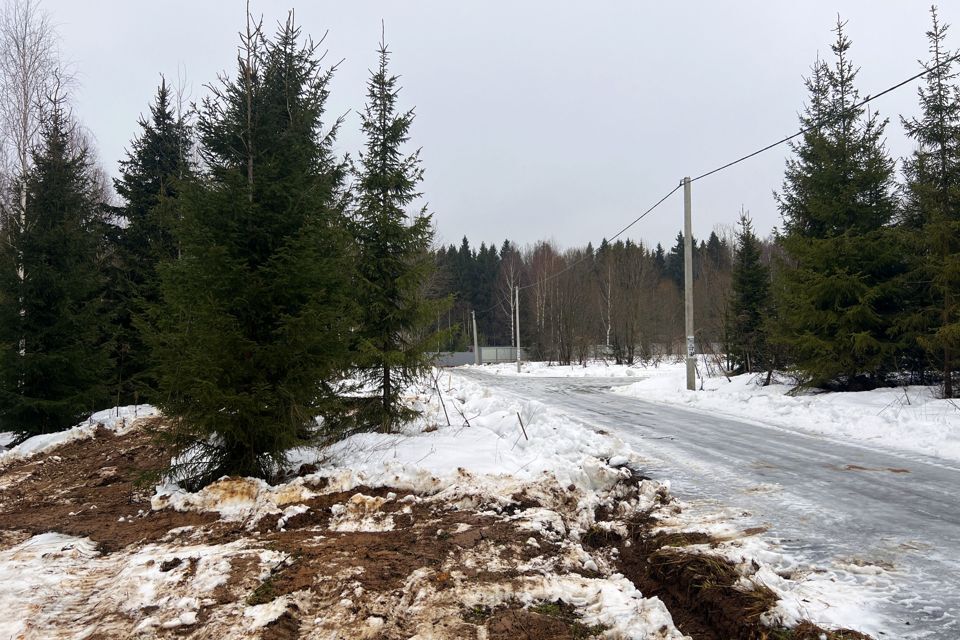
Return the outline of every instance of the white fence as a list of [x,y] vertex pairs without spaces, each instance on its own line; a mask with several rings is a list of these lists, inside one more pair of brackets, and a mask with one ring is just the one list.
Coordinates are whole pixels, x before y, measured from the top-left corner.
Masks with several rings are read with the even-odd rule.
[[[481,363],[497,363],[514,362],[516,359],[516,347],[510,347],[486,346],[480,348]],[[475,354],[471,351],[463,352],[440,352],[435,355],[435,365],[443,367],[453,367],[475,363]],[[525,351],[521,347],[521,356],[524,360],[526,356]]]

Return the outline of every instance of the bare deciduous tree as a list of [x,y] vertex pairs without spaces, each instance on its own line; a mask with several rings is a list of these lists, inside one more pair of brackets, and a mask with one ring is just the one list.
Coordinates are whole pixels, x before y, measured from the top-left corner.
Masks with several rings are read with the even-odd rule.
[[[57,45],[57,34],[51,19],[36,0],[7,0],[0,11],[0,121],[4,162],[8,179],[20,182],[30,168],[30,154],[39,134],[42,120],[41,113],[45,102],[55,93],[62,95],[71,83],[70,74],[63,71]],[[26,192],[21,188],[19,207],[21,220]]]
[[[7,0],[0,11],[0,152],[0,160],[3,164],[3,188],[0,192],[0,202],[8,200],[15,191],[19,191],[19,198],[5,203],[2,223],[6,229],[15,224],[21,229],[25,226],[27,201],[26,177],[31,167],[31,153],[40,135],[44,111],[52,100],[61,101],[72,81],[71,75],[65,71],[60,63],[56,31],[48,14],[43,11],[36,0]],[[21,283],[26,276],[22,264],[22,255],[18,250],[19,261],[17,273]],[[22,357],[26,352],[26,343],[21,338],[19,350]],[[21,315],[25,313],[21,305]]]

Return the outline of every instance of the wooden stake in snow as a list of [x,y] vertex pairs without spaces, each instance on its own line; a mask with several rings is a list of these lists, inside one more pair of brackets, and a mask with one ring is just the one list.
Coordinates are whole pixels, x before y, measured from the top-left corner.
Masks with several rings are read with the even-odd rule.
[[515,412],[518,418],[520,426],[524,436],[525,440],[529,440],[523,423],[522,418],[519,412]]
[[437,390],[439,399],[445,415],[447,426],[451,426],[450,419],[442,396],[442,392],[439,386],[438,381],[436,377],[433,377],[434,381],[436,390]]

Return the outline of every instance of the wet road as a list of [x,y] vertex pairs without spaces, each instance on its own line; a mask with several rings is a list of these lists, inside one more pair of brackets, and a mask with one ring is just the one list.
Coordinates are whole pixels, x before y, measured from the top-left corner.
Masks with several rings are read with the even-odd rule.
[[673,493],[702,512],[721,510],[770,528],[766,535],[803,566],[829,568],[882,601],[877,611],[887,638],[925,638],[960,639],[960,465],[935,458],[892,452],[649,402],[609,392],[612,386],[633,382],[622,378],[548,378],[499,376],[462,370],[458,373],[520,396],[550,404],[585,424],[615,434],[647,458],[643,472],[650,477],[671,480]]

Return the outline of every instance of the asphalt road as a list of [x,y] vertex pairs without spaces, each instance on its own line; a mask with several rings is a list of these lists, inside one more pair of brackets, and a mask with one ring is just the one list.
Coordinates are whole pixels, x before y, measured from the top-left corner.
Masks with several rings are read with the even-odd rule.
[[644,401],[610,392],[611,387],[632,382],[622,378],[550,378],[499,376],[467,371],[461,373],[521,397],[546,402],[585,424],[617,435],[646,458],[642,472],[649,477],[671,480],[673,494],[704,514],[718,511],[769,528],[767,537],[790,557],[798,558],[801,569],[828,569],[873,600],[886,638],[925,638],[960,639],[960,465],[934,458],[882,450]]

